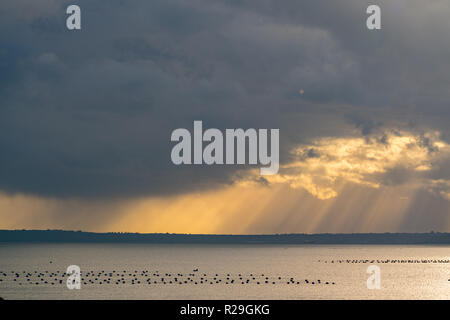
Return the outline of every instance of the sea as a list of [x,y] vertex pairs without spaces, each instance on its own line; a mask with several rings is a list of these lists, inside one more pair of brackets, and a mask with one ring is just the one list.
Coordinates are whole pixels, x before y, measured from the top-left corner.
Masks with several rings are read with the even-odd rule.
[[[60,243],[56,244],[40,243],[0,243],[0,297],[6,299],[315,299],[450,299],[450,246],[374,245],[261,245],[174,244]],[[79,290],[67,272],[69,265],[80,269]]]

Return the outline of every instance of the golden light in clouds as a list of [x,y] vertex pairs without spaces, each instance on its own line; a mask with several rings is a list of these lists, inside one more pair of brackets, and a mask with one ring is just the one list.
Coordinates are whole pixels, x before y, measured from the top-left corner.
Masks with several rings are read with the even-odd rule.
[[[251,233],[340,232],[366,232],[429,231],[420,228],[429,228],[446,231],[450,226],[450,181],[430,175],[448,162],[450,155],[449,145],[439,139],[438,133],[416,135],[411,133],[390,131],[382,134],[362,137],[321,138],[293,149],[293,161],[282,166],[278,175],[264,177],[263,184],[258,169],[241,172],[234,183],[214,190],[163,197],[151,197],[120,200],[72,200],[50,199],[21,195],[0,195],[0,228],[11,229],[65,229],[106,232],[226,233],[231,234]],[[414,213],[418,204],[417,197],[424,192],[439,198],[441,207],[434,213]],[[436,197],[419,203],[428,209],[437,202]]]
[[[408,176],[413,176],[415,172],[424,172],[432,170],[433,165],[438,165],[443,158],[450,159],[450,146],[439,139],[439,134],[435,132],[417,136],[407,132],[398,132],[390,131],[377,136],[340,138],[324,138],[316,140],[312,144],[300,146],[293,151],[297,160],[282,167],[279,175],[267,177],[268,181],[272,183],[287,183],[293,188],[303,188],[319,199],[329,199],[337,196],[336,185],[340,182],[349,182],[379,188],[382,183],[383,174],[387,174],[391,170],[401,168]],[[437,185],[432,179],[422,178],[414,182],[426,185]],[[446,184],[441,182],[441,186],[448,188]]]

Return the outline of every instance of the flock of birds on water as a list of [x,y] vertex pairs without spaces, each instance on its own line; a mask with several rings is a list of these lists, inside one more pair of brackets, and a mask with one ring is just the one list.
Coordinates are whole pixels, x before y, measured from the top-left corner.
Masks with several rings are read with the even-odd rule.
[[[344,259],[346,260],[340,259],[335,260],[318,260],[318,262],[337,264],[446,264],[450,263],[450,259]],[[447,280],[450,282],[450,279]]]
[[[157,271],[143,270],[125,271],[107,271],[103,270],[97,271],[92,270],[80,273],[81,285],[216,285],[220,284],[233,285],[237,284],[244,285],[254,284],[257,285],[274,285],[278,284],[295,285],[335,285],[335,282],[329,281],[302,279],[297,279],[293,277],[279,276],[271,277],[263,273],[259,274],[254,273],[246,274],[242,273],[234,274],[212,274],[200,273],[198,267],[189,273],[164,273]],[[0,284],[8,282],[13,282],[19,285],[48,286],[65,285],[69,274],[63,271],[52,271],[48,270],[40,271],[16,271],[0,271]],[[339,259],[335,260],[319,260],[317,262],[335,264],[399,264],[450,263],[450,259],[344,259]]]
[[443,264],[450,263],[450,259],[352,259],[347,259],[345,260],[339,259],[335,260],[318,260],[318,262],[329,263],[334,264],[332,263],[336,263],[343,264],[341,263],[352,264],[368,264],[366,263],[375,264],[432,264],[430,263],[437,264]]
[[[216,285],[220,284],[233,285],[239,284],[242,285],[274,285],[278,284],[295,285],[335,285],[335,283],[330,281],[313,280],[305,279],[300,280],[293,277],[283,277],[281,276],[271,277],[262,273],[260,274],[253,273],[247,274],[242,273],[234,274],[211,274],[201,273],[196,269],[189,273],[164,273],[157,271],[144,270],[124,271],[107,271],[103,270],[97,271],[92,270],[80,273],[81,285]],[[19,285],[48,286],[65,285],[69,274],[63,271],[52,271],[47,270],[30,272],[24,271],[0,271],[0,283],[8,281],[17,283]]]

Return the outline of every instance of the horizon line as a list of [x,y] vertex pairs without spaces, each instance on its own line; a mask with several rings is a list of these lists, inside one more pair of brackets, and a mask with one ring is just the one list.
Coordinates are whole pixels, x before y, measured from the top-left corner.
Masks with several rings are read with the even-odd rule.
[[166,232],[142,232],[120,231],[106,231],[102,232],[96,231],[90,231],[66,229],[0,229],[0,233],[5,231],[10,232],[70,232],[79,233],[104,234],[125,234],[148,235],[178,235],[207,236],[271,236],[294,235],[371,235],[394,234],[406,234],[410,235],[415,234],[450,234],[450,230],[448,231],[434,231],[434,230],[419,232],[393,232],[389,231],[383,232],[342,232],[336,233],[330,232],[308,233],[252,233],[244,234],[222,233],[188,233]]

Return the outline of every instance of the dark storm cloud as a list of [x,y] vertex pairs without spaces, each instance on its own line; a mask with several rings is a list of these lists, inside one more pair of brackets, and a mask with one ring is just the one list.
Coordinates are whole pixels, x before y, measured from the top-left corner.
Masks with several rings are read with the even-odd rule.
[[91,1],[76,1],[82,10],[82,30],[72,32],[65,29],[65,9],[69,1],[49,1],[5,0],[0,6],[0,189],[7,192],[20,192],[49,196],[127,196],[183,192],[232,182],[231,176],[238,167],[175,167],[170,160],[170,133],[178,127],[191,128],[193,120],[203,120],[205,127],[230,128],[236,127],[281,128],[281,162],[288,161],[292,145],[320,136],[342,135],[357,127],[364,135],[396,121],[416,129],[424,126],[441,131],[448,142],[449,53],[450,10],[446,1],[434,1],[430,4],[419,1],[381,1],[383,30],[374,32],[365,28],[367,1],[161,1]]

